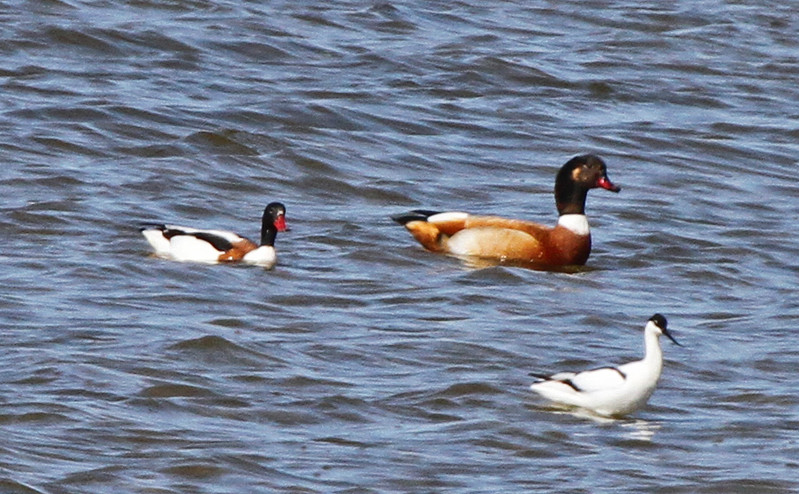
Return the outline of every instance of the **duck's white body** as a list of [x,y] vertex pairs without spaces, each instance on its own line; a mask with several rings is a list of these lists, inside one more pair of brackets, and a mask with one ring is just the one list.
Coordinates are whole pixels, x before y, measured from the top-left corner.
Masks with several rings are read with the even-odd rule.
[[663,368],[663,356],[659,338],[663,333],[677,343],[666,328],[666,319],[657,313],[648,322],[645,328],[645,355],[643,359],[616,367],[606,367],[580,372],[562,372],[546,377],[541,381],[531,385],[532,390],[555,402],[587,409],[604,416],[622,416],[633,412],[643,407],[654,392]]
[[261,246],[230,231],[220,230],[209,230],[173,225],[157,224],[145,225],[140,229],[143,235],[153,248],[157,255],[179,261],[210,263],[233,262],[242,262],[269,268],[275,264],[277,259],[274,242],[277,231],[286,231],[285,218],[285,207],[279,203],[271,203],[265,209],[262,221]]
[[[252,242],[232,232],[220,230],[203,230],[189,227],[174,225],[163,225],[165,229],[157,228],[142,229],[142,234],[154,249],[157,255],[178,261],[208,263],[213,264],[235,260],[225,256],[230,250],[223,250],[213,246],[219,242],[212,243],[205,239],[212,237],[217,237],[235,246],[251,244]],[[265,267],[272,267],[276,262],[277,258],[274,246],[259,246],[243,255],[238,261]],[[170,232],[174,234],[168,238],[165,233]],[[177,234],[173,232],[184,232]]]

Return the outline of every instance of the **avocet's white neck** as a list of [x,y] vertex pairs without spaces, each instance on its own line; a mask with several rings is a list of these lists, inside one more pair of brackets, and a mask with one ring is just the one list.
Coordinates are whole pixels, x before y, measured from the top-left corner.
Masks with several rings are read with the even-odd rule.
[[578,235],[589,235],[590,230],[586,215],[582,214],[566,214],[559,216],[558,225],[563,227]]
[[658,376],[662,367],[663,352],[660,344],[659,331],[654,328],[654,324],[649,321],[645,331],[645,354],[644,361],[649,362],[652,367],[656,369]]

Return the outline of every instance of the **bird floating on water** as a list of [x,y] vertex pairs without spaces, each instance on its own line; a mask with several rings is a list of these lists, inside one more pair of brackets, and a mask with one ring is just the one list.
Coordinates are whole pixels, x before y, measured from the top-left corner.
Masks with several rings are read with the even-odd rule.
[[549,227],[537,223],[494,216],[474,215],[463,212],[440,212],[425,210],[416,210],[393,216],[393,220],[403,225],[426,250],[456,255],[533,263],[546,266],[584,265],[588,258],[591,248],[590,230],[585,213],[585,204],[588,191],[594,188],[601,188],[617,193],[621,190],[608,179],[605,161],[594,155],[576,156],[562,166],[557,175],[554,190],[559,217],[556,227]]
[[659,337],[663,334],[676,344],[680,345],[667,329],[667,320],[662,314],[655,314],[648,321],[644,329],[645,355],[643,359],[614,367],[605,367],[579,372],[562,372],[549,376],[531,374],[541,380],[532,384],[530,388],[551,401],[590,410],[600,415],[612,417],[626,415],[640,409],[645,405],[655,389],[662,370],[663,358]]
[[259,245],[232,232],[220,230],[205,230],[181,226],[160,224],[144,224],[140,229],[145,238],[155,250],[156,255],[182,261],[209,263],[238,262],[253,264],[269,268],[276,264],[276,254],[274,243],[278,231],[286,231],[285,206],[277,201],[266,206],[262,219],[261,241]]

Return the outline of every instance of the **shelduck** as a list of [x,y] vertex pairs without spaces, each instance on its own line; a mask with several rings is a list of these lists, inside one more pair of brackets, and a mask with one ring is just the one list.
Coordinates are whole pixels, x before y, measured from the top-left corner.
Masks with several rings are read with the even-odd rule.
[[554,402],[586,409],[603,416],[613,417],[627,415],[643,407],[653,393],[662,371],[663,356],[658,337],[664,335],[676,344],[680,345],[667,329],[667,320],[662,314],[655,314],[648,321],[644,329],[645,355],[643,359],[615,367],[605,367],[579,372],[562,372],[549,376],[534,374],[539,380],[530,386],[533,391]]
[[155,250],[156,255],[181,261],[209,263],[240,262],[271,268],[276,262],[276,254],[274,243],[277,232],[286,231],[285,206],[277,201],[266,206],[262,218],[261,241],[259,245],[232,232],[220,230],[205,230],[181,226],[160,224],[145,224],[139,229],[145,238]]
[[588,258],[591,248],[590,230],[585,213],[585,203],[588,191],[594,188],[600,188],[618,193],[621,189],[608,179],[605,161],[594,155],[581,155],[573,158],[563,165],[556,176],[554,192],[559,218],[556,227],[549,227],[532,222],[493,216],[474,215],[463,212],[440,212],[425,210],[414,210],[391,218],[402,225],[428,250],[454,255],[527,262],[547,266],[584,265]]

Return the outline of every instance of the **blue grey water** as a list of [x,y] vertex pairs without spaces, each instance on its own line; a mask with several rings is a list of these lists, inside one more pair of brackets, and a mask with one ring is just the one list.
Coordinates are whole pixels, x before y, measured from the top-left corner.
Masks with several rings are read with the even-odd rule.
[[[2,0],[0,21],[0,491],[7,493],[138,493],[349,492],[787,493],[799,491],[799,398],[796,385],[799,258],[797,160],[799,153],[799,8],[794,2],[705,0],[652,3],[601,1],[353,1],[327,2]],[[552,181],[561,163],[587,151],[604,157],[620,195],[594,190],[587,200],[595,247],[586,269],[575,273],[543,272],[519,266],[477,266],[423,251],[389,216],[412,208],[466,210],[555,223]],[[665,341],[665,373],[648,406],[625,420],[604,421],[553,407],[530,392],[528,373],[622,362],[641,356],[643,323],[656,311],[665,314],[682,348]],[[257,239],[261,210],[273,199],[286,203],[291,231],[277,236],[279,263],[274,269],[184,264],[154,258],[136,226],[142,220],[230,229]]]

